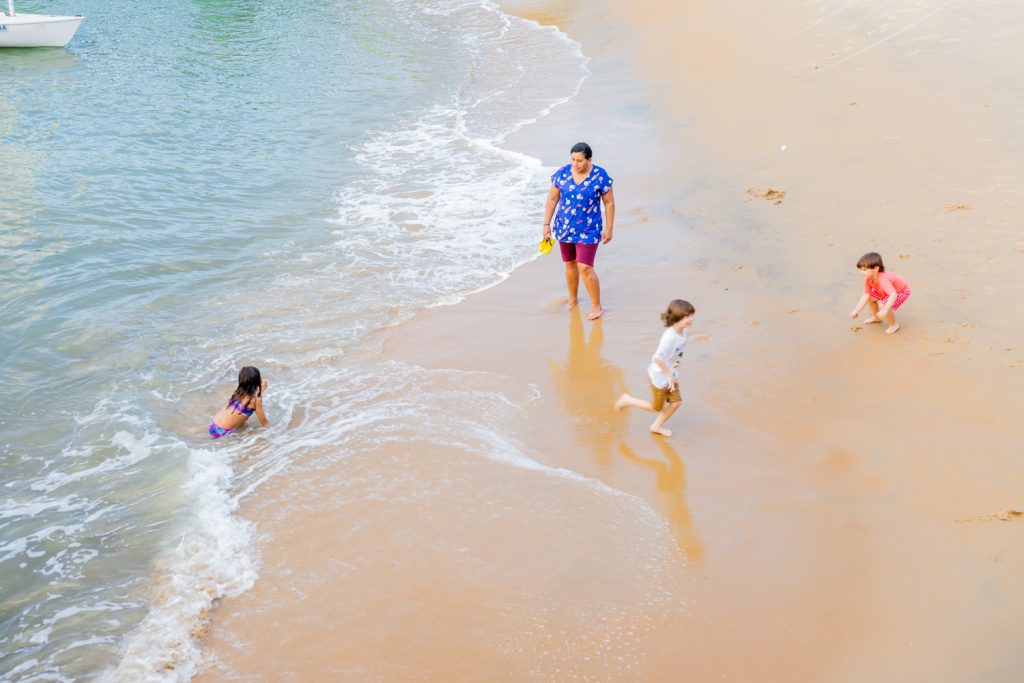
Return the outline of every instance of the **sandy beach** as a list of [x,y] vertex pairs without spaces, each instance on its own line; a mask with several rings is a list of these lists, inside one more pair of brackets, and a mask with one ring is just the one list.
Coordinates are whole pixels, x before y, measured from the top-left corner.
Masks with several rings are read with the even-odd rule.
[[[387,409],[407,417],[358,458],[319,457],[268,484],[240,510],[260,532],[261,577],[252,591],[220,603],[203,638],[206,660],[198,681],[640,680],[663,681],[1018,681],[1024,674],[1024,496],[1021,492],[1024,394],[1024,241],[1017,226],[1022,197],[1024,87],[1015,76],[1024,12],[1008,2],[980,10],[960,1],[723,3],[507,3],[507,11],[557,26],[582,44],[592,73],[576,97],[509,139],[504,146],[561,166],[573,142],[586,139],[616,181],[616,238],[597,255],[607,314],[594,324],[567,309],[558,256],[541,256],[501,283],[454,306],[434,308],[376,338],[381,368],[401,374]],[[646,393],[645,368],[661,330],[658,315],[673,297],[691,300],[698,311],[682,370],[683,403],[667,440],[648,434],[649,415],[611,409],[619,392]],[[911,282],[913,296],[897,314],[903,328],[894,336],[846,316],[861,293],[856,257],[874,249]],[[415,388],[499,389],[507,401],[419,404]],[[473,426],[485,421],[507,437],[481,452]],[[465,442],[438,446],[430,431],[460,425]],[[539,240],[544,198],[538,195],[536,231]]]

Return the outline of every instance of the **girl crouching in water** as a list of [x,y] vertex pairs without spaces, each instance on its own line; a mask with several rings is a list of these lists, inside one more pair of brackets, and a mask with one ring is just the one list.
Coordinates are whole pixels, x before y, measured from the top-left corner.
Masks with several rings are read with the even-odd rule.
[[263,410],[262,393],[269,384],[261,379],[260,371],[256,368],[251,366],[247,366],[240,369],[237,387],[226,406],[221,409],[214,417],[209,427],[208,431],[213,438],[218,439],[242,426],[247,420],[249,416],[255,412],[261,425],[265,427],[269,422]]

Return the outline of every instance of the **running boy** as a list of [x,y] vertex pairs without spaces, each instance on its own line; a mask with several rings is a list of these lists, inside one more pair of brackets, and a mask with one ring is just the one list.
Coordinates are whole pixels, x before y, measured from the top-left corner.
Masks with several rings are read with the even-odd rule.
[[682,403],[678,383],[678,366],[682,358],[687,341],[687,329],[692,325],[695,309],[689,302],[678,299],[671,301],[661,318],[666,328],[662,335],[658,346],[647,369],[653,399],[649,402],[631,396],[627,393],[622,394],[615,403],[615,410],[621,410],[626,407],[634,407],[658,414],[650,427],[650,432],[668,437],[673,433],[664,425]]

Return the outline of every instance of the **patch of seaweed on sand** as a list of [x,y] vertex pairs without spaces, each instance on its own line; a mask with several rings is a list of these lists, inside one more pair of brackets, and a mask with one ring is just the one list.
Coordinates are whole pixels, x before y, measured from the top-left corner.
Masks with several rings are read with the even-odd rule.
[[745,193],[752,199],[759,199],[769,201],[776,205],[781,204],[785,196],[785,191],[769,187],[765,189],[755,188],[748,188]]
[[955,522],[962,523],[977,521],[992,521],[996,520],[1003,521],[1010,521],[1024,517],[1024,511],[1013,509],[1009,509],[993,514],[974,517],[958,518]]

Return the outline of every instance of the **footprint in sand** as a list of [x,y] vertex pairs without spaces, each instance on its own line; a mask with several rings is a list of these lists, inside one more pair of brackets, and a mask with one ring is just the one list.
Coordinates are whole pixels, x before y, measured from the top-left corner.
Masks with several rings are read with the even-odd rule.
[[863,328],[861,326],[856,325],[852,326],[851,326],[850,330],[855,333],[861,331]]
[[753,199],[761,199],[772,202],[773,204],[777,205],[781,204],[785,196],[785,191],[776,189],[770,187],[766,189],[748,188],[745,192]]
[[909,259],[911,255],[907,254],[899,254],[898,258],[899,257],[901,259]]
[[793,309],[788,312],[791,314],[795,314],[800,312],[800,309]]
[[639,217],[641,221],[645,223],[651,221],[651,216],[647,213],[647,209],[643,207],[636,207],[629,212],[634,215]]
[[972,207],[968,205],[960,203],[955,204],[947,205],[943,208],[945,212],[952,212],[961,211],[972,210]]

